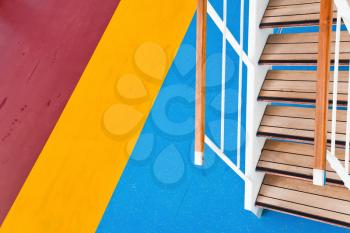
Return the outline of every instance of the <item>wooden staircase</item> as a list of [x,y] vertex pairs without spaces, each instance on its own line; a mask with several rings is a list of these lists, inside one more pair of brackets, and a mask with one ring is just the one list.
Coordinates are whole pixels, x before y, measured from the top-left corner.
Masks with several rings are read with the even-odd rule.
[[[268,105],[257,132],[258,136],[267,138],[259,159],[256,170],[266,173],[256,201],[257,206],[306,218],[350,228],[350,190],[344,187],[341,179],[328,164],[327,169],[327,183],[324,187],[312,185],[314,161],[313,150],[315,119],[315,110],[314,106],[316,95],[316,71],[282,70],[271,70],[267,74],[258,97],[258,101],[293,103],[293,107],[287,106]],[[318,42],[318,33],[301,33],[297,34],[274,34],[269,36],[259,62],[260,65],[289,66],[313,66],[317,64]],[[318,25],[320,0],[270,0],[260,25],[261,28],[270,28]],[[338,109],[337,118],[337,149],[336,153],[340,161],[344,161],[344,150],[346,127],[346,111]],[[338,100],[339,105],[347,106],[348,71],[341,71],[339,75]],[[344,32],[341,37],[340,64],[349,66],[350,54],[350,36],[348,32]],[[331,119],[328,120],[328,139],[330,139]],[[332,61],[334,56],[334,41],[331,55]],[[330,83],[330,96],[332,93],[332,77]]]

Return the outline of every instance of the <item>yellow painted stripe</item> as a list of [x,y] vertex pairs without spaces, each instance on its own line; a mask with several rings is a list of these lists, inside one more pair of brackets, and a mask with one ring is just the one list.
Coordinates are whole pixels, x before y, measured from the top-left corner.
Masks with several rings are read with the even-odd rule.
[[130,152],[133,147],[150,110],[168,69],[173,59],[195,11],[196,4],[195,0],[122,0],[89,63],[83,75],[40,156],[1,228],[0,233],[87,233],[95,231],[129,157]]

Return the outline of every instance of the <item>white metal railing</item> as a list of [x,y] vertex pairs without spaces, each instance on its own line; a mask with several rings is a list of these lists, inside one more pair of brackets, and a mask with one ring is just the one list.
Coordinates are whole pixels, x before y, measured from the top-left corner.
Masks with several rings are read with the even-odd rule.
[[[239,43],[235,38],[227,26],[227,0],[223,0],[223,20],[219,15],[212,5],[208,1],[207,11],[208,15],[221,32],[223,36],[222,45],[222,72],[221,79],[222,77],[221,98],[221,113],[220,136],[220,146],[217,146],[206,134],[205,139],[206,145],[212,150],[235,172],[245,181],[249,181],[247,177],[241,169],[241,130],[242,114],[241,110],[242,100],[242,92],[243,70],[243,64],[247,65],[247,69],[252,69],[254,66],[243,49],[244,29],[244,17],[245,1],[241,0],[240,15],[240,36]],[[237,149],[236,147],[237,155],[236,164],[234,164],[224,152],[225,146],[225,109],[226,87],[225,85],[226,81],[226,58],[227,42],[239,56],[239,65],[238,88],[238,96],[237,137]]]
[[331,151],[327,151],[327,160],[342,180],[346,187],[350,189],[349,161],[350,158],[349,153],[350,131],[350,66],[350,61],[349,64],[348,94],[347,105],[347,114],[346,129],[344,165],[341,162],[336,156],[336,131],[337,109],[338,80],[339,72],[340,47],[341,31],[342,19],[348,31],[350,34],[350,6],[348,0],[334,0],[337,11],[336,38],[335,44],[334,71],[333,85],[332,108],[332,117],[331,146]]
[[[207,14],[223,35],[222,44],[222,66],[221,109],[220,140],[217,145],[206,135],[204,135],[204,143],[236,173],[244,182],[245,189],[244,196],[244,208],[252,212],[257,215],[261,215],[262,209],[256,206],[255,202],[265,174],[256,172],[256,164],[260,155],[260,151],[264,144],[265,139],[256,137],[256,131],[265,110],[266,103],[257,102],[257,96],[265,76],[270,67],[266,66],[262,67],[258,65],[258,59],[268,37],[274,30],[267,29],[261,30],[259,24],[266,8],[268,4],[269,0],[231,0],[233,3],[240,4],[240,20],[239,24],[240,28],[239,41],[237,41],[227,26],[228,17],[227,14],[227,0],[223,0],[223,17],[221,18],[209,1],[205,0],[207,9]],[[232,47],[235,53],[239,58],[238,91],[237,103],[238,109],[237,114],[237,133],[236,164],[225,154],[225,101],[226,95],[226,56],[227,44]],[[241,148],[242,136],[242,104],[243,100],[242,95],[243,71],[245,71],[247,77],[246,92],[246,117],[245,115],[246,126],[244,138],[245,138],[245,162],[244,168],[241,167],[242,159],[241,153],[243,149]],[[249,1],[249,19],[248,32],[249,36],[248,45],[248,55],[243,48],[245,21],[244,23],[245,5]],[[203,152],[196,153],[194,157],[199,158],[196,165],[202,165],[203,157]],[[203,126],[203,121],[198,113],[198,122]],[[202,137],[202,130],[197,130],[196,135]],[[198,147],[202,147],[201,141],[198,141]],[[246,71],[243,69],[245,64]],[[198,81],[199,85],[201,80]]]
[[[223,36],[222,45],[222,50],[223,54],[222,61],[222,97],[221,101],[222,107],[221,112],[220,141],[218,146],[207,136],[205,136],[205,144],[219,156],[238,176],[244,180],[245,191],[244,194],[244,208],[252,212],[259,217],[262,213],[262,209],[256,206],[255,202],[265,174],[256,172],[256,165],[260,155],[260,151],[264,144],[265,139],[256,137],[257,128],[261,120],[267,103],[262,103],[257,101],[258,94],[265,76],[270,67],[266,66],[263,67],[258,65],[258,59],[265,45],[267,38],[273,31],[269,29],[261,30],[259,26],[261,19],[268,4],[268,0],[249,0],[249,18],[248,32],[249,36],[248,45],[248,54],[243,50],[244,32],[244,22],[245,4],[248,0],[230,0],[235,3],[241,3],[240,12],[240,28],[239,43],[235,38],[227,26],[227,0],[223,0],[224,11],[222,20],[212,5],[208,2],[207,11],[210,18],[221,32]],[[237,149],[236,147],[237,157],[236,164],[232,162],[224,152],[225,146],[225,94],[226,48],[227,44],[232,47],[234,51],[239,57],[238,94],[237,103],[238,101],[237,132]],[[241,133],[242,111],[242,101],[243,65],[245,65],[247,74],[246,95],[246,100],[244,104],[246,104],[246,125],[244,139],[245,137],[245,165],[243,170],[241,167],[242,160],[241,155],[242,150],[241,145],[242,137]]]

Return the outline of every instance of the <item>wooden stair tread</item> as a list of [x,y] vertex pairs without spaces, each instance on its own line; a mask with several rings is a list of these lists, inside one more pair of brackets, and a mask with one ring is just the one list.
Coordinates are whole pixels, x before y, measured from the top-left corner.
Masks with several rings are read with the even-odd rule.
[[[274,34],[270,35],[268,39],[262,54],[260,58],[259,64],[276,65],[317,65],[318,45],[318,33],[298,33],[296,34]],[[341,32],[340,60],[340,65],[348,65],[350,58],[350,36],[348,32]],[[335,33],[333,33],[332,38],[333,43],[332,48],[332,52],[331,57],[333,63],[334,57],[334,49]]]
[[[319,24],[320,10],[320,0],[270,0],[260,25],[261,28],[287,27],[296,26],[304,26],[317,25]],[[334,10],[334,15],[333,19],[336,23],[336,10]]]
[[[259,127],[257,134],[259,136],[263,136],[271,138],[286,139],[298,141],[302,141],[310,143],[314,141],[314,121],[315,109],[313,108],[287,107],[285,106],[267,106],[262,120]],[[346,123],[346,111],[342,110],[337,110],[337,119],[336,144],[341,146],[345,145]],[[328,137],[329,143],[331,136],[331,111],[329,112],[328,131]]]
[[308,181],[273,175],[266,175],[260,190],[256,201],[256,205],[263,208],[271,209],[277,211],[315,220],[345,227],[350,227],[350,191],[343,187],[328,185],[324,187],[314,185]]
[[[301,103],[315,103],[316,91],[316,71],[296,71],[276,70],[272,70],[268,72],[262,87],[260,91],[258,99],[262,101],[296,102]],[[338,105],[347,105],[347,92],[349,75],[349,71],[339,71],[338,94]],[[330,96],[329,94],[330,104],[332,101],[333,85],[333,73],[332,71],[331,76],[330,85]]]
[[[313,170],[314,160],[313,151],[314,147],[310,144],[305,144],[281,141],[267,140],[262,151],[257,167],[257,170],[272,174],[276,174],[299,178],[304,179],[312,180],[313,174]],[[327,163],[327,182],[331,184],[344,185],[341,179],[331,167]],[[344,149],[337,148],[336,155],[340,161],[344,162]]]

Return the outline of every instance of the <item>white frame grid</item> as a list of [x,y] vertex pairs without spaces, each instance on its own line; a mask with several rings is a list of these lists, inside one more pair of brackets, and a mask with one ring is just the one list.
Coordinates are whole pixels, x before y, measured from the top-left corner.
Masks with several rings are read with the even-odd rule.
[[[241,169],[240,162],[241,164],[241,152],[240,148],[241,138],[241,118],[242,90],[243,68],[243,62],[247,67],[248,69],[254,67],[253,63],[249,59],[243,48],[244,18],[244,0],[241,0],[240,33],[240,42],[237,41],[227,26],[227,0],[223,0],[223,18],[222,20],[216,11],[209,1],[208,2],[207,12],[209,16],[213,21],[215,25],[219,28],[223,36],[222,45],[222,72],[221,79],[222,77],[221,100],[221,114],[220,137],[220,148],[206,135],[205,140],[206,145],[212,150],[234,171],[245,181],[249,180],[248,179]],[[226,79],[226,55],[227,41],[229,44],[239,56],[238,99],[237,136],[237,162],[235,165],[224,152],[225,144],[224,145],[225,137],[225,109],[226,85],[225,87]]]
[[[214,23],[219,29],[223,35],[222,46],[222,88],[221,105],[220,146],[217,146],[206,134],[205,139],[206,145],[218,155],[245,183],[245,199],[244,207],[258,216],[260,216],[262,209],[255,206],[255,201],[265,173],[256,172],[255,167],[265,140],[256,136],[257,129],[266,107],[266,103],[261,103],[257,101],[257,96],[265,76],[271,66],[258,66],[258,58],[266,42],[267,38],[273,31],[269,29],[260,30],[259,23],[268,4],[268,0],[249,0],[249,28],[248,55],[244,50],[243,46],[244,36],[244,26],[245,0],[240,0],[240,28],[239,43],[235,38],[227,26],[227,0],[223,0],[223,18],[222,20],[212,5],[208,1],[207,12]],[[237,154],[236,164],[233,163],[224,152],[225,144],[224,142],[225,138],[225,98],[226,54],[227,42],[239,57],[238,96],[237,139],[237,146],[236,150]],[[247,73],[246,125],[245,144],[245,160],[244,173],[241,167],[241,148],[242,134],[241,130],[242,114],[242,94],[243,72],[243,65],[246,65]]]

